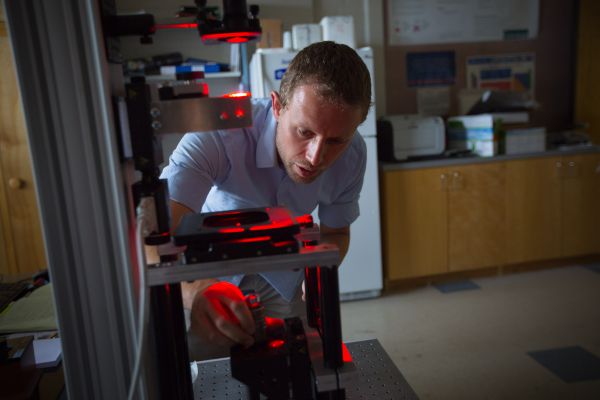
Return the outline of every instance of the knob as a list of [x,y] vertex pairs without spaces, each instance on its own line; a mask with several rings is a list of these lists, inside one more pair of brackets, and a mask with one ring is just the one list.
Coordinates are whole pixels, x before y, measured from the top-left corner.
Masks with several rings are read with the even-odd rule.
[[440,178],[441,190],[443,191],[447,190],[447,175],[444,173],[443,172],[440,176]]
[[15,190],[23,188],[25,186],[25,182],[23,179],[14,177],[8,180],[8,184],[11,189],[15,189]]

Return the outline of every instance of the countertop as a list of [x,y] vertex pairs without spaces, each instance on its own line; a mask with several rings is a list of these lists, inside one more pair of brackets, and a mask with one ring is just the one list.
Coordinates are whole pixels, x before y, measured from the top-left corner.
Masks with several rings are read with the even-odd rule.
[[417,160],[410,160],[399,162],[379,162],[381,171],[390,171],[440,167],[466,165],[472,164],[496,162],[546,157],[552,157],[596,153],[600,153],[600,145],[578,145],[576,146],[571,146],[559,149],[553,149],[542,152],[501,155],[490,157],[472,156],[428,158]]

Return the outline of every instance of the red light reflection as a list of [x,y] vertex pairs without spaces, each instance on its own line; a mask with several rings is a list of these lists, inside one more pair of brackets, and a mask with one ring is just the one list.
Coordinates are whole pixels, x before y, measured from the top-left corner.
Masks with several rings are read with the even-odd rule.
[[278,248],[280,247],[293,246],[295,243],[295,241],[289,240],[287,241],[283,241],[275,242],[274,241],[273,246]]
[[244,98],[251,97],[251,93],[246,91],[235,91],[237,92],[233,92],[223,95],[223,97],[230,98]]
[[300,224],[311,224],[313,223],[313,219],[311,215],[310,214],[306,214],[301,216],[296,217],[296,221]]
[[256,242],[267,241],[271,240],[271,236],[260,236],[258,237],[249,238],[245,238],[233,240],[232,239],[231,243],[251,243]]
[[273,348],[274,349],[282,347],[285,343],[285,341],[280,339],[276,339],[269,342],[269,347]]
[[249,228],[251,231],[270,230],[269,229],[281,228],[291,226],[293,225],[293,221],[290,219],[291,220],[279,221],[274,221],[270,224],[263,225],[253,226]]
[[226,41],[232,43],[239,43],[246,42],[251,39],[256,38],[260,36],[260,32],[228,32],[226,33],[219,33],[205,34],[201,36],[202,41],[208,41],[213,40]]
[[244,228],[221,228],[220,230],[219,228],[219,233],[237,233],[244,232]]
[[232,37],[234,38],[227,39],[225,40],[229,43],[244,43],[249,41],[249,38],[243,37]]
[[347,363],[352,362],[352,357],[349,351],[344,343],[343,342],[341,343],[342,347],[342,358],[344,363]]
[[159,29],[190,29],[197,28],[197,24],[195,23],[176,23],[174,24],[162,24],[156,25],[155,24],[154,29],[158,30]]

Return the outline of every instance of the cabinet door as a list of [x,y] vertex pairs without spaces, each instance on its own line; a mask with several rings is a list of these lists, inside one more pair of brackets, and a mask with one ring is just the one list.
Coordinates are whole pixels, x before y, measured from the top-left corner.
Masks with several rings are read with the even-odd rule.
[[505,163],[488,163],[475,165],[458,167],[450,169],[450,182],[448,195],[449,235],[449,271],[465,270],[503,265],[506,261],[506,234],[505,201]]
[[517,263],[556,258],[561,257],[561,179],[563,167],[562,159],[557,157],[510,161],[506,163],[507,211],[506,215],[507,227],[507,251],[508,263]]
[[577,256],[591,254],[600,252],[600,154],[563,157],[562,215],[563,228],[562,232],[563,256]]
[[46,267],[45,254],[32,175],[28,144],[12,56],[5,24],[0,21],[0,87],[0,229],[0,274],[21,275],[37,271]]
[[382,179],[382,223],[384,235],[383,245],[384,263],[387,279],[392,280],[437,274],[447,272],[447,196],[446,187],[447,175],[443,169],[426,169],[384,172]]

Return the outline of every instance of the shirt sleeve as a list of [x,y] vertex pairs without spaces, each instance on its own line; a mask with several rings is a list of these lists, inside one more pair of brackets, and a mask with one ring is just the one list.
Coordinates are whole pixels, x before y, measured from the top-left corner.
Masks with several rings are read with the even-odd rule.
[[205,133],[187,133],[181,140],[169,159],[169,163],[163,170],[161,178],[168,180],[170,199],[176,201],[195,211],[200,212],[208,194],[213,185],[223,181],[228,174],[230,165],[222,141],[218,132],[209,132]]
[[329,203],[319,203],[319,219],[323,225],[333,228],[339,228],[348,226],[357,219],[360,214],[359,201],[360,194],[363,184],[366,167],[366,145],[362,137],[358,136],[351,147],[347,150],[349,154],[342,158],[336,167],[340,177],[339,181],[344,183],[335,199]]

